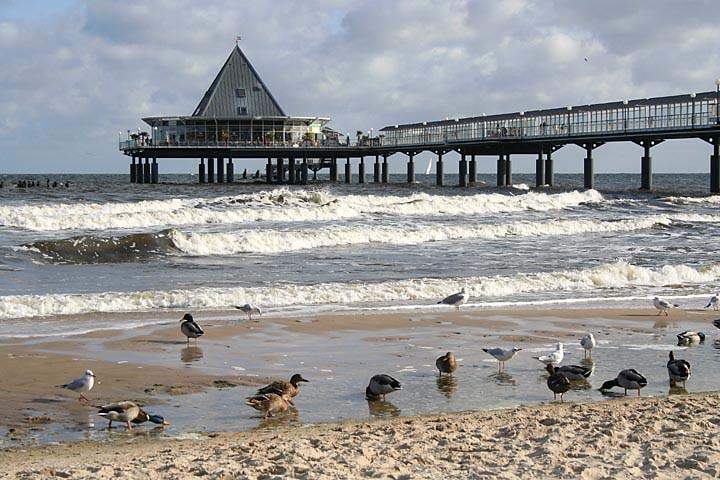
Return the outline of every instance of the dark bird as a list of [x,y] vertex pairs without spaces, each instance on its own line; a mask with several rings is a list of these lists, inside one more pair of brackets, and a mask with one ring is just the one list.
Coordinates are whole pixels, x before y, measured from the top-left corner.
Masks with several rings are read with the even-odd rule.
[[625,389],[625,395],[627,395],[627,390],[637,390],[637,395],[640,396],[640,390],[646,386],[647,386],[647,379],[634,369],[627,369],[621,371],[615,379],[604,382],[599,391],[604,391],[609,390],[615,387],[619,387]]
[[180,328],[182,333],[187,337],[187,342],[189,346],[189,339],[192,338],[196,339],[204,334],[203,330],[194,320],[191,314],[186,313],[180,321]]
[[382,395],[382,399],[385,400],[387,394],[402,389],[400,382],[387,374],[379,374],[372,377],[366,389],[366,398],[369,400],[378,400]]
[[136,419],[140,412],[140,407],[135,403],[131,401],[122,401],[119,402],[99,407],[98,416],[106,418],[109,420],[108,428],[111,428],[113,421],[124,422],[127,426],[128,430],[132,430],[132,426],[131,422]]
[[589,367],[582,366],[576,365],[567,365],[556,368],[556,371],[563,374],[571,381],[577,381],[586,379],[590,377],[593,373],[593,369]]
[[299,382],[310,382],[303,378],[301,374],[293,374],[289,381],[281,380],[277,380],[266,386],[261,388],[257,391],[257,395],[262,395],[272,393],[286,397],[289,404],[294,406],[293,398],[297,396],[300,392]]
[[554,399],[556,399],[558,394],[560,395],[560,401],[563,402],[563,396],[570,388],[570,381],[565,374],[559,372],[552,364],[549,364],[545,367],[549,374],[547,381],[547,385],[554,395]]
[[716,328],[720,329],[720,319],[717,319],[712,322],[712,323]]
[[683,359],[675,359],[674,352],[670,350],[669,355],[669,361],[666,363],[671,385],[675,385],[681,381],[685,388],[686,382],[691,374],[691,366],[689,362]]
[[440,375],[444,374],[452,374],[457,368],[457,362],[455,356],[452,352],[447,352],[446,354],[441,356],[436,359],[436,367],[438,368]]

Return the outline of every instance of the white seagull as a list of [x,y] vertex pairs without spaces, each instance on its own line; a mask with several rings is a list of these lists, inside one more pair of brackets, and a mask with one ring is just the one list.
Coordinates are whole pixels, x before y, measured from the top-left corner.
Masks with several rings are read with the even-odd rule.
[[499,373],[505,366],[505,363],[513,358],[516,353],[522,350],[521,348],[514,347],[509,349],[499,348],[483,348],[482,350],[492,356],[498,360],[498,369]]
[[555,366],[559,365],[562,361],[564,357],[564,347],[562,343],[556,343],[556,350],[546,355],[536,357],[532,357],[547,365],[551,365]]
[[720,294],[716,294],[710,298],[709,303],[704,308],[708,308],[712,307],[714,311],[718,311],[720,308]]
[[580,345],[584,348],[585,357],[589,357],[592,358],[592,350],[596,345],[596,341],[592,333],[585,334],[580,340]]
[[466,289],[467,288],[463,287],[460,292],[451,295],[438,302],[438,304],[446,304],[455,306],[459,311],[459,307],[467,302],[470,296],[466,293]]
[[679,308],[679,304],[673,304],[665,300],[658,297],[654,297],[653,302],[654,307],[659,311],[658,316],[664,313],[667,317],[669,315],[668,311],[673,308]]
[[260,307],[250,303],[248,303],[241,306],[235,306],[235,308],[243,312],[248,315],[248,319],[252,321],[252,315],[255,314],[262,317],[262,311]]
[[90,391],[94,387],[95,379],[95,374],[90,370],[86,370],[83,376],[59,387],[64,388],[80,394],[78,401],[87,403],[88,399],[83,394]]

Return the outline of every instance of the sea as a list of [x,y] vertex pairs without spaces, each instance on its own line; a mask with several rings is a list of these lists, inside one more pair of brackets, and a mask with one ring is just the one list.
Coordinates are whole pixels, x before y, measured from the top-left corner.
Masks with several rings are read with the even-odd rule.
[[[151,312],[171,310],[200,312],[253,303],[262,307],[266,315],[314,315],[318,313],[438,308],[437,301],[466,286],[475,308],[616,307],[651,307],[652,296],[664,296],[687,308],[702,308],[720,288],[720,196],[708,195],[708,174],[655,174],[655,191],[640,193],[638,174],[597,174],[596,190],[583,190],[581,175],[556,174],[556,187],[535,190],[532,175],[515,174],[513,188],[495,188],[493,175],[480,175],[477,188],[434,187],[434,175],[418,175],[418,184],[404,185],[402,176],[392,176],[390,185],[320,183],[305,186],[276,186],[257,183],[198,185],[193,175],[162,175],[159,185],[130,185],[127,175],[1,175],[0,204],[0,339],[66,337],[101,330],[138,328],[156,322]],[[93,318],[92,313],[150,312],[124,321]],[[38,180],[41,186],[17,188],[17,180]],[[447,174],[448,185],[458,180]]]

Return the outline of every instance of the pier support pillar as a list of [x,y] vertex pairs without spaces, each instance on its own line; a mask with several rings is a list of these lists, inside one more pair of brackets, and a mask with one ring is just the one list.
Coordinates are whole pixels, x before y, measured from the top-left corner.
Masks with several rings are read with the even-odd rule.
[[150,159],[146,157],[143,170],[143,177],[144,175],[143,183],[147,184],[151,183],[151,170]]
[[436,185],[441,188],[444,184],[443,162],[442,157],[443,159],[443,153],[438,153],[438,158],[436,164]]
[[364,158],[362,155],[360,158],[360,162],[358,168],[358,183],[360,184],[364,184],[365,182],[365,167]]
[[228,161],[226,167],[226,182],[229,183],[233,183],[234,181],[234,166],[233,159],[228,157]]
[[266,169],[266,183],[270,184],[272,183],[273,171],[272,162],[272,158],[268,158],[267,160]]
[[201,158],[200,160],[200,164],[198,166],[198,183],[202,184],[206,183],[206,181],[205,158]]
[[130,182],[132,183],[136,183],[136,159],[133,155],[132,160],[132,162],[130,166]]
[[330,170],[330,181],[333,182],[338,182],[339,179],[338,168],[337,158],[333,158],[331,159]]
[[472,155],[471,158],[469,165],[468,179],[468,183],[470,186],[474,186],[476,184],[477,180],[477,172],[476,159],[475,155]]
[[415,178],[414,159],[414,155],[415,154],[411,153],[409,155],[409,159],[407,165],[407,183],[412,184],[410,183],[415,183]]
[[276,179],[278,183],[284,183],[285,179],[285,175],[284,158],[277,158],[277,164]]
[[643,146],[644,150],[644,155],[641,159],[641,190],[652,190],[652,160],[650,154],[650,150],[651,146],[647,143]]
[[346,184],[350,184],[351,182],[351,174],[352,176],[351,167],[351,160],[349,156],[346,161],[345,168],[345,178],[344,180]]
[[136,181],[139,185],[144,183],[144,176],[143,169],[144,171],[143,158],[141,157],[138,158],[138,163],[136,167]]
[[303,158],[303,160],[301,165],[300,178],[301,176],[300,181],[302,185],[307,185],[308,183],[308,173],[309,169],[308,165],[307,158]]
[[540,151],[536,160],[536,188],[542,187],[545,183],[545,164],[542,151]]
[[209,184],[211,184],[215,182],[215,163],[213,158],[208,158],[207,161],[207,180]]
[[592,149],[587,147],[587,155],[584,161],[584,188],[589,189],[594,189],[594,165],[592,155]]
[[554,168],[553,164],[552,153],[548,152],[546,156],[545,167],[545,185],[552,187],[554,184]]
[[296,169],[295,158],[292,158],[292,157],[288,159],[288,182],[291,186],[292,185],[296,184]]
[[156,158],[153,158],[151,168],[151,183],[154,184],[158,184],[159,180],[159,171],[158,164]]
[[380,168],[379,155],[375,155],[375,160],[373,172],[373,177],[374,183],[380,183]]
[[497,172],[496,176],[497,180],[497,186],[502,187],[506,185],[506,171],[505,158],[504,154],[500,154],[497,161]]
[[388,156],[386,153],[384,156],[383,154],[382,173],[382,183],[388,184],[389,180],[389,169]]
[[715,137],[713,145],[713,154],[710,159],[710,187],[711,193],[715,194],[720,193],[720,137]]
[[512,186],[513,184],[512,173],[512,165],[511,161],[510,154],[506,154],[505,157],[504,161],[505,171],[505,185],[508,186]]
[[216,157],[217,173],[217,183],[224,183],[225,178],[224,177],[224,158],[220,157],[218,157],[217,159]]
[[459,178],[458,187],[467,187],[467,162],[465,154],[462,154],[459,163]]

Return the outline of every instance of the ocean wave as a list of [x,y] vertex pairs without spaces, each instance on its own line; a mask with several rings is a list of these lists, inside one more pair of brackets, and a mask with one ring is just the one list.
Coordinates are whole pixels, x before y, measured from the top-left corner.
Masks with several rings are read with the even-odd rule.
[[304,190],[289,190],[284,188],[234,196],[209,199],[177,199],[116,203],[91,203],[36,205],[8,205],[0,207],[0,225],[36,231],[82,230],[86,231],[132,229],[165,226],[183,226],[217,224],[240,224],[258,221],[282,222],[327,221],[377,215],[429,216],[493,214],[528,210],[544,211],[575,207],[582,204],[602,202],[603,196],[595,190],[567,192],[552,194],[534,192],[512,195],[495,193],[470,195],[432,195],[425,193],[417,193],[407,196],[359,195],[335,196],[324,191]]
[[306,228],[289,230],[259,229],[220,233],[187,233],[174,229],[168,229],[157,233],[135,234],[126,236],[100,237],[86,235],[68,239],[36,241],[22,247],[40,255],[44,260],[55,263],[107,263],[137,261],[157,254],[177,254],[195,256],[233,255],[246,253],[271,254],[317,248],[327,248],[366,244],[415,245],[430,242],[464,240],[491,240],[509,237],[530,237],[636,231],[658,227],[669,227],[678,222],[720,222],[720,215],[680,214],[675,215],[652,215],[644,217],[615,220],[562,220],[489,224],[462,223],[455,225],[439,224],[363,225],[328,227],[317,229]]
[[523,273],[507,276],[436,279],[427,278],[368,283],[323,283],[311,285],[278,285],[265,287],[203,288],[184,290],[126,292],[110,292],[83,294],[14,295],[0,297],[0,319],[89,313],[150,311],[154,309],[197,309],[222,308],[249,302],[268,307],[323,305],[353,305],[390,303],[433,302],[465,286],[474,299],[505,298],[521,294],[549,292],[591,292],[646,287],[648,291],[659,287],[686,285],[699,285],[716,282],[720,279],[720,263],[700,268],[683,265],[667,265],[654,269],[618,261],[587,269],[558,271],[541,273]]
[[711,196],[695,197],[673,196],[659,198],[658,201],[679,205],[688,205],[701,204],[716,205],[720,204],[720,195],[713,195]]

